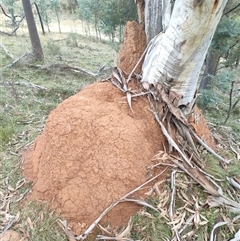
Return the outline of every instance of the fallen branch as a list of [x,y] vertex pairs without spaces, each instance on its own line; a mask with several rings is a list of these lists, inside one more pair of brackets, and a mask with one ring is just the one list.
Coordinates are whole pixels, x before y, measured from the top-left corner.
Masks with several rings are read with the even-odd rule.
[[226,160],[215,152],[215,151],[208,146],[205,142],[201,140],[191,128],[189,128],[189,129],[191,133],[196,139],[199,143],[200,144],[209,152],[219,159],[221,161],[225,163],[225,164],[229,164],[231,162],[230,160]]
[[[131,195],[142,188],[144,186],[150,183],[164,173],[168,168],[167,166],[163,171],[147,181],[133,190],[128,193],[122,197],[117,201],[113,203],[104,210],[100,215],[87,229],[87,230],[80,235],[75,237],[76,236],[71,235],[68,231],[67,221],[65,219],[64,221],[60,220],[60,223],[64,226],[65,230],[64,230],[67,235],[71,238],[77,240],[83,240],[87,238],[87,237],[102,219],[105,215],[121,202],[129,201],[133,201],[138,203],[139,204],[143,205],[143,201],[139,202],[139,200],[129,199],[127,198]],[[152,208],[153,210],[158,211],[158,210],[151,206],[152,205],[147,204],[147,206]],[[146,203],[145,201],[144,203]]]
[[180,236],[177,229],[175,227],[173,217],[175,214],[175,210],[174,212],[175,206],[175,196],[176,192],[175,181],[176,170],[173,170],[172,174],[171,172],[171,191],[172,189],[171,198],[169,212],[170,219],[173,225],[173,229],[176,237],[178,241],[181,241]]
[[73,66],[66,64],[51,64],[46,66],[40,65],[31,66],[31,67],[35,67],[40,69],[42,70],[46,70],[50,71],[55,69],[59,69],[61,71],[68,70],[72,70],[76,72],[79,72],[83,74],[88,75],[95,77],[99,75],[99,71],[98,73],[94,73],[85,69],[81,68],[82,67]]
[[30,55],[32,53],[28,53],[28,52],[24,54],[15,60],[11,63],[5,66],[3,69],[9,68],[16,64],[18,62],[25,57]]
[[[210,241],[214,241],[217,240],[217,236],[216,238],[214,234],[215,232],[213,231],[219,227],[226,225],[228,225],[237,221],[240,217],[240,216],[236,216],[231,222],[219,222],[215,224],[211,232],[210,239]],[[234,239],[229,240],[231,241],[239,241],[240,239],[240,230],[237,230],[239,231],[235,234]]]
[[20,26],[20,23],[24,20],[25,16],[24,14],[21,19],[19,21],[15,29],[12,31],[11,36],[13,36],[16,31],[17,31]]
[[1,48],[2,47],[4,51],[7,55],[8,56],[12,59],[15,58],[13,56],[8,50],[5,45],[1,42],[0,43]]
[[22,82],[9,82],[5,81],[7,82],[0,82],[0,85],[6,85],[10,86],[14,84],[15,85],[20,85],[32,88],[35,88],[41,90],[48,90],[46,87],[34,84],[30,82],[20,81]]
[[[17,26],[15,27],[11,33],[4,32],[0,31],[0,34],[8,35],[9,36],[13,36],[20,26],[21,23],[25,17],[25,16],[24,14],[18,22],[17,21]],[[19,16],[14,16],[17,17]]]

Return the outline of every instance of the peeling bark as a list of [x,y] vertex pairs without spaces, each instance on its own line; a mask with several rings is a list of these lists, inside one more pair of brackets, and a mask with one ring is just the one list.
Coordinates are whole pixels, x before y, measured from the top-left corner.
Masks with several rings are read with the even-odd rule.
[[[179,101],[178,105],[191,106],[197,89],[200,71],[217,25],[221,16],[227,0],[218,0],[199,1],[187,0],[177,0],[175,3],[169,24],[165,32],[156,37],[156,38],[149,48],[143,64],[143,76],[142,81],[153,84],[158,83],[163,84],[167,92],[172,91],[183,98]],[[145,11],[146,31],[148,38],[153,34],[148,28],[157,22],[156,18],[153,19],[146,13],[151,12],[151,15],[155,15],[152,11],[154,1],[146,1],[146,8],[150,8]],[[160,10],[160,3],[155,3],[158,11]]]

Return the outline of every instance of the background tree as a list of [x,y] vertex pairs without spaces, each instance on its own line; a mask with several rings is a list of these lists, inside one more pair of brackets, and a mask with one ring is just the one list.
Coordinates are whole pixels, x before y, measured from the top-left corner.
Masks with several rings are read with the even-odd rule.
[[237,1],[229,1],[225,9],[224,14],[218,26],[206,58],[205,64],[205,68],[203,76],[201,82],[200,89],[206,89],[211,87],[209,84],[214,76],[216,76],[218,71],[220,58],[222,59],[221,63],[222,67],[229,67],[232,69],[238,66],[239,59],[240,53],[240,20],[239,16],[240,10],[240,4],[237,3]]
[[121,40],[123,27],[126,23],[127,21],[136,20],[137,20],[137,15],[136,8],[135,4],[133,0],[123,0],[121,1],[114,0],[110,1],[106,1],[106,2],[104,6],[102,14],[101,13],[100,23],[102,31],[106,34],[109,35],[111,40],[114,41],[117,35],[118,39]]
[[[189,0],[187,1],[180,0],[175,1],[173,9],[169,2],[170,1],[163,1],[162,24],[163,32],[157,36],[152,44],[149,48],[143,64],[143,76],[142,81],[155,85],[160,83],[165,93],[169,94],[172,91],[179,99],[175,105],[178,106],[183,106],[187,114],[191,111],[195,98],[196,91],[198,87],[198,78],[209,46],[218,23],[222,15],[223,10],[228,0],[214,1],[193,1]],[[146,32],[149,39],[150,33]],[[146,24],[150,26],[154,25],[150,23]],[[161,12],[157,4],[158,11]]]
[[40,39],[37,30],[35,22],[33,15],[32,9],[31,7],[30,0],[22,0],[22,2],[26,19],[29,32],[32,46],[34,58],[37,60],[43,60],[44,56],[42,49]]
[[8,13],[11,19],[12,24],[15,25],[16,23],[16,17],[17,17],[15,12],[16,10],[16,1],[14,0],[3,0],[3,4],[7,6]]
[[35,2],[37,3],[41,17],[44,23],[47,27],[48,28],[48,32],[50,32],[50,28],[49,25],[51,21],[51,17],[50,6],[53,6],[54,8],[55,3],[51,3],[53,2],[49,0],[36,0]]
[[52,10],[55,14],[57,18],[58,26],[60,34],[61,32],[60,19],[60,15],[59,15],[61,8],[60,9],[60,4],[59,0],[50,0],[49,2],[49,6],[50,10]]
[[93,24],[95,30],[95,34],[98,39],[102,38],[101,37],[101,32],[109,36],[113,42],[117,36],[120,41],[123,27],[128,20],[136,20],[137,16],[136,12],[136,8],[134,0],[125,0],[121,1],[115,0],[105,0],[101,1],[87,0],[78,0],[79,10],[79,18],[87,22],[88,24],[88,32],[90,32],[89,24]]

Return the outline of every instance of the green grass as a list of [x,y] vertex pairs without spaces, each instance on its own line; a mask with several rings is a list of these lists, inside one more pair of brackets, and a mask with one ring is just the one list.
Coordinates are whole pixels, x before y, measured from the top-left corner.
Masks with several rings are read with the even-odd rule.
[[[10,227],[31,240],[51,241],[53,240],[64,241],[69,240],[57,223],[58,218],[53,212],[49,210],[46,204],[42,203],[17,201],[30,188],[31,184],[27,183],[18,188],[19,183],[24,179],[21,170],[21,154],[25,146],[31,144],[34,139],[41,133],[48,115],[57,105],[70,96],[78,92],[85,86],[96,81],[96,78],[69,70],[62,71],[54,68],[41,69],[38,65],[45,66],[49,66],[52,64],[67,64],[80,67],[95,73],[104,65],[108,67],[112,67],[117,52],[107,43],[100,43],[91,38],[75,34],[56,34],[52,33],[45,36],[40,36],[45,57],[44,62],[31,62],[31,58],[24,58],[9,68],[3,68],[14,61],[0,48],[0,64],[1,68],[0,91],[0,181],[0,206],[2,205],[5,196],[10,202],[9,209],[6,214],[16,215],[20,211],[20,218],[16,225]],[[31,52],[31,47],[29,37],[25,34],[16,36],[2,36],[2,41],[15,59],[27,52]],[[0,218],[0,232],[8,225],[5,216],[5,211],[6,206],[4,206]],[[101,72],[100,79],[108,76],[110,72]],[[69,44],[69,40],[73,41],[73,35],[78,45]],[[32,221],[33,226],[29,225]]]
[[54,213],[48,208],[46,204],[42,203],[37,203],[32,201],[25,205],[24,207],[21,211],[21,221],[19,224],[17,231],[24,236],[28,236],[32,239],[30,240],[39,241],[43,241],[56,240],[67,241],[68,239],[64,233],[63,233],[61,228],[58,223],[58,219]]
[[133,218],[133,226],[131,232],[131,238],[134,240],[149,240],[154,241],[163,240],[167,238],[170,239],[172,234],[170,225],[167,225],[165,219],[158,216],[160,215],[156,214],[152,214],[148,212],[150,210],[145,210],[145,212],[140,212],[136,214]]
[[[239,120],[240,112],[240,103],[238,103],[234,109],[230,111],[230,116],[225,125],[224,123],[228,113],[229,105],[229,101],[231,86],[231,81],[237,81],[239,75],[240,69],[239,67],[233,70],[226,68],[220,70],[217,76],[212,79],[208,89],[200,91],[200,95],[197,99],[197,104],[203,111],[204,115],[208,122],[212,123],[217,132],[227,139],[232,139],[235,143],[240,142],[240,118]],[[233,89],[232,102],[233,105],[239,97],[239,88],[237,84],[235,84]]]

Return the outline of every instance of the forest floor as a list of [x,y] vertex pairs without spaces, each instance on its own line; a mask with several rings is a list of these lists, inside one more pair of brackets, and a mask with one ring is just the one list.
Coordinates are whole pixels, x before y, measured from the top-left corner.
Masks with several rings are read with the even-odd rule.
[[[31,183],[27,182],[22,173],[22,150],[31,145],[37,136],[42,133],[47,118],[50,112],[64,100],[77,93],[85,86],[96,81],[96,79],[105,79],[111,72],[111,68],[117,64],[116,45],[106,41],[100,43],[93,37],[86,37],[84,27],[81,34],[76,32],[81,23],[77,21],[69,22],[62,22],[62,33],[57,33],[59,27],[55,24],[50,26],[51,33],[40,35],[45,57],[44,63],[32,63],[30,57],[31,47],[29,38],[25,27],[17,31],[17,35],[12,36],[2,35],[0,40],[6,47],[8,54],[0,47],[1,60],[0,101],[1,123],[0,140],[0,233],[8,229],[16,231],[26,240],[33,241],[70,240],[59,224],[59,218],[45,203],[32,201],[27,203],[23,200],[31,189]],[[218,240],[227,240],[233,237],[240,227],[238,216],[222,207],[209,208],[206,193],[199,185],[182,172],[178,170],[176,174],[176,216],[173,224],[170,219],[168,215],[171,197],[171,176],[168,177],[160,194],[148,200],[149,204],[157,208],[160,214],[148,207],[141,209],[131,220],[124,233],[120,231],[108,234],[114,235],[120,238],[126,237],[130,240],[171,240],[174,235],[173,225],[178,229],[185,227],[182,232],[185,240],[210,240],[210,235],[215,225],[222,221],[227,224],[215,230]],[[215,90],[224,104],[219,103],[204,108],[204,113],[215,139],[219,153],[232,162],[228,165],[219,165],[219,161],[209,154],[203,151],[202,157],[206,166],[206,170],[225,190],[229,190],[228,195],[239,201],[240,193],[227,182],[226,177],[233,177],[239,179],[240,158],[239,153],[240,143],[239,110],[232,113],[227,124],[223,125],[228,106],[228,94]],[[64,70],[59,67],[63,65],[74,66],[95,74],[95,77],[69,68]],[[12,63],[21,56],[17,64]],[[64,28],[71,25],[69,32]],[[203,105],[204,101],[200,99],[199,105]],[[191,223],[188,227],[187,223],[192,217]],[[7,31],[8,27],[0,30]],[[104,66],[103,70],[98,72]]]

